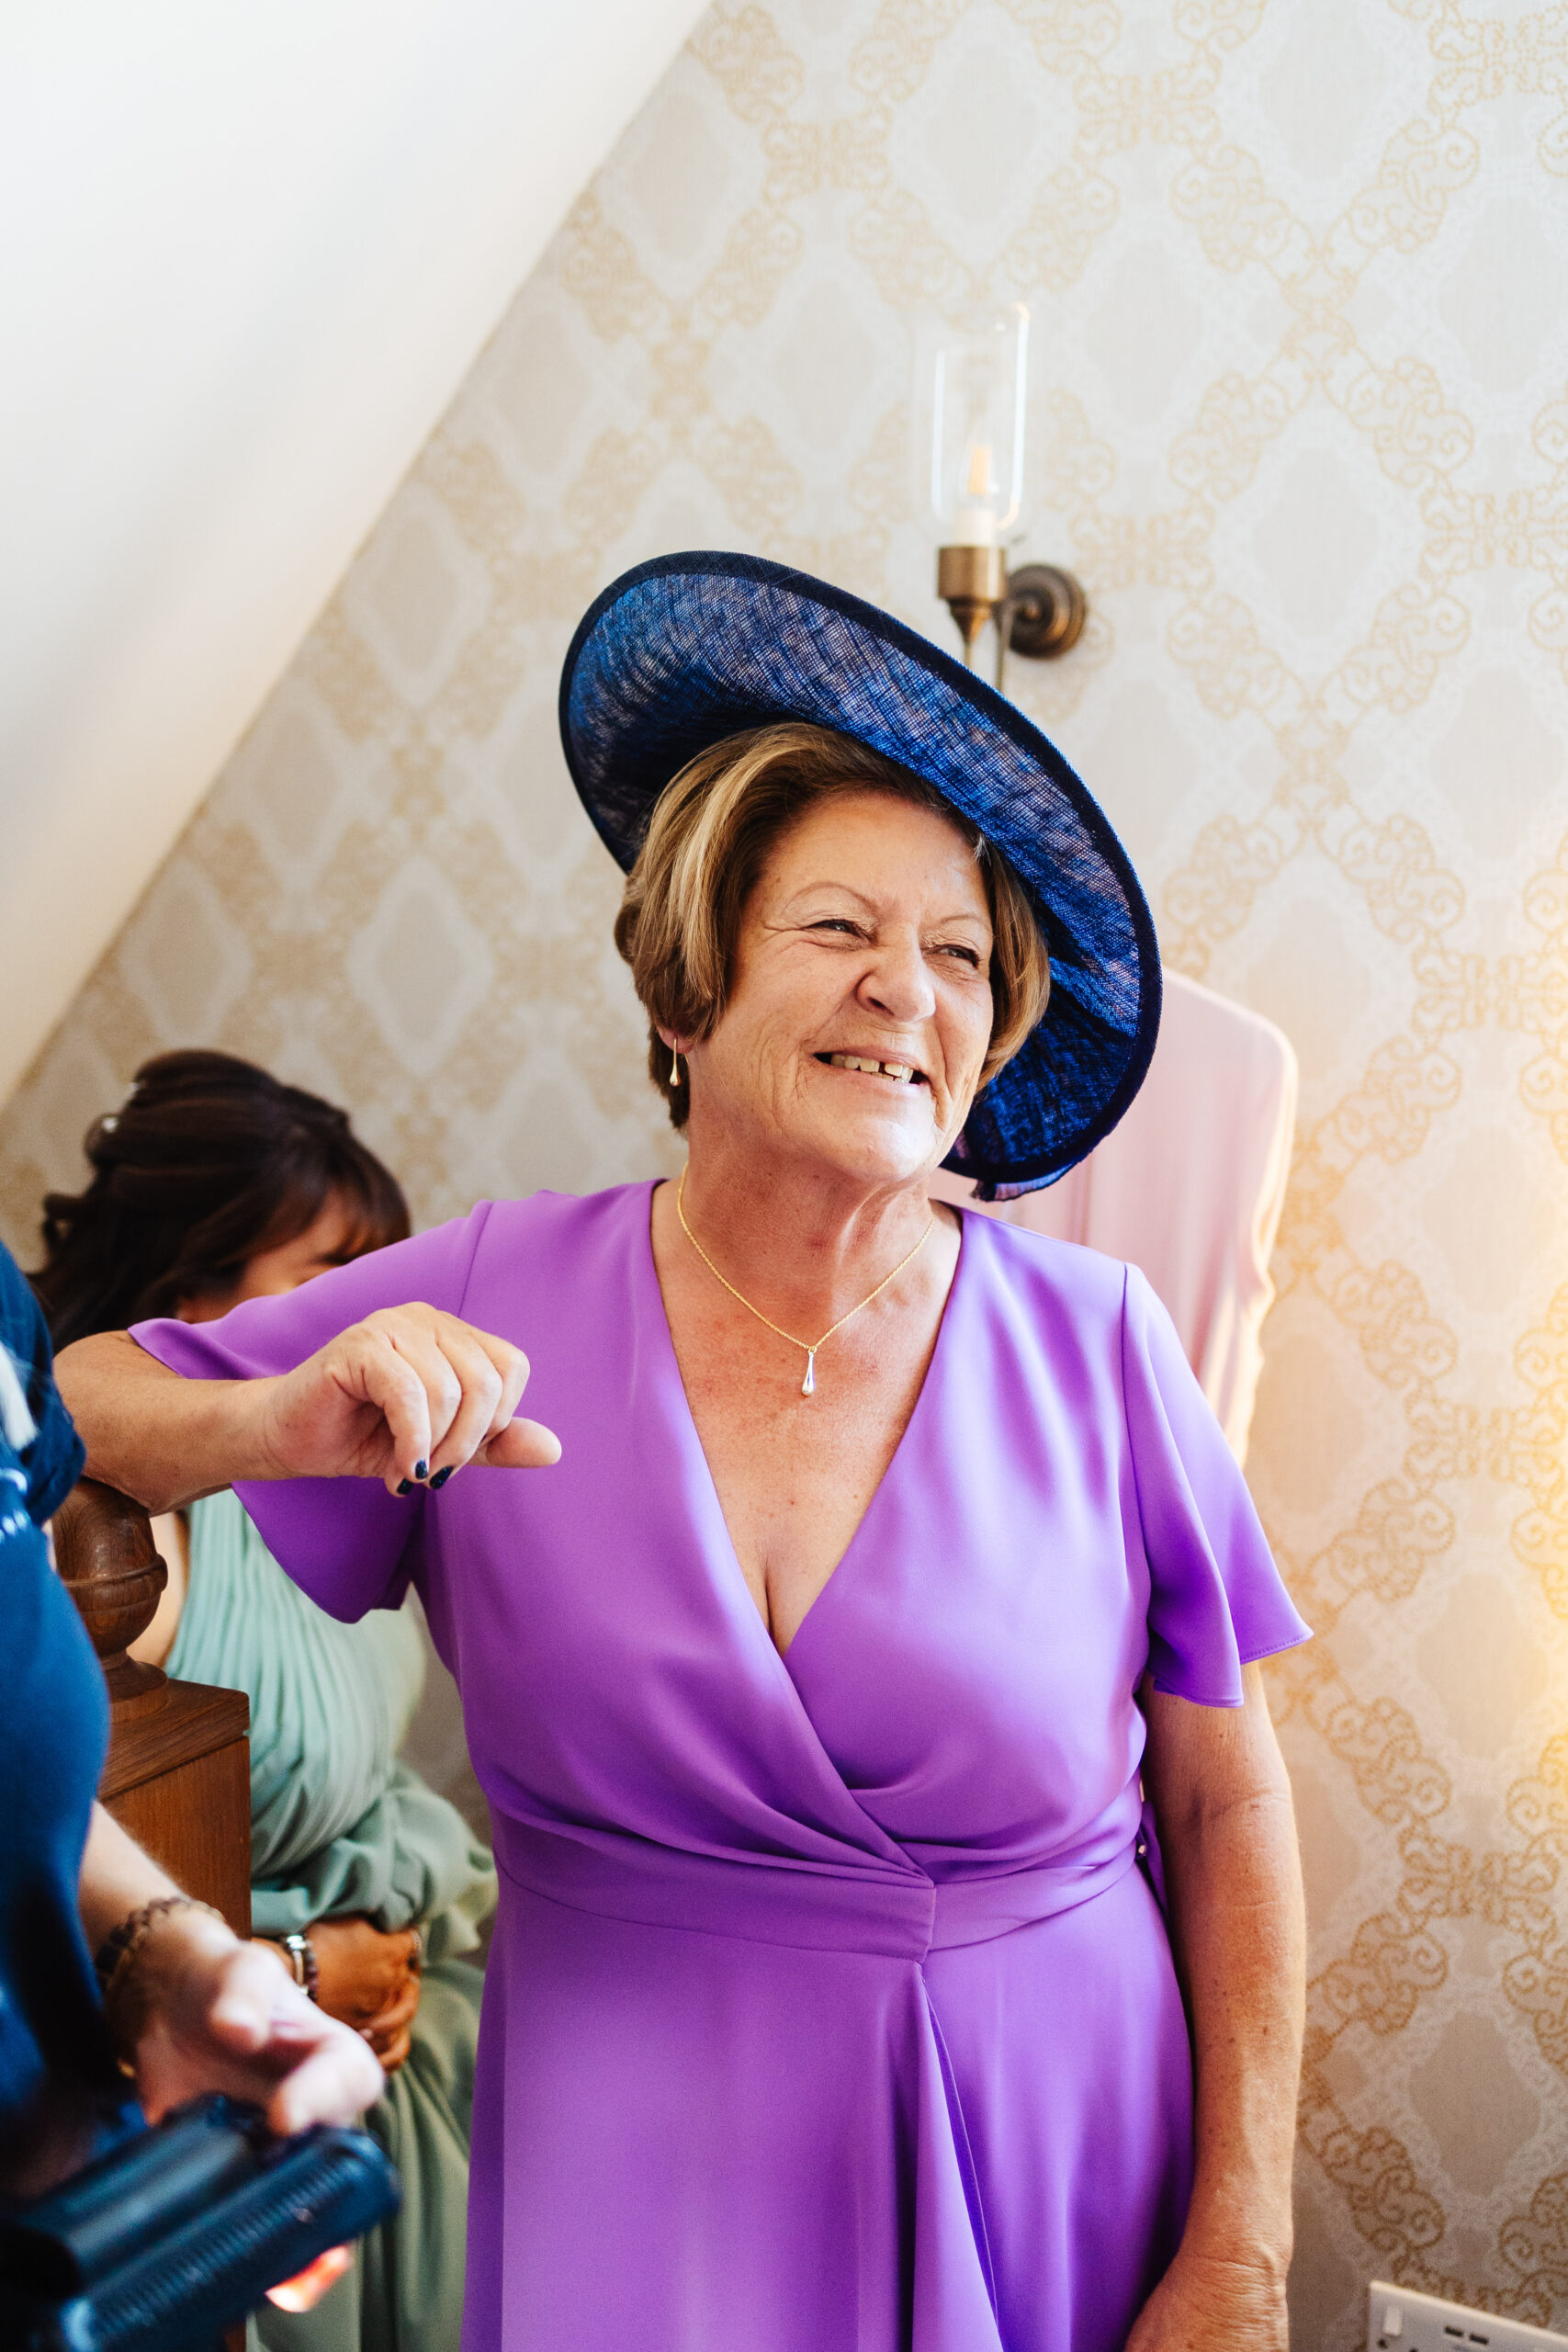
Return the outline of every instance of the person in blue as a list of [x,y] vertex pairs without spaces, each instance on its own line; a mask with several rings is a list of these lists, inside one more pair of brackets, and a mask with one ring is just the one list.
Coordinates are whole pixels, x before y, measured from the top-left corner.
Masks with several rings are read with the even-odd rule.
[[278,2132],[354,2118],[380,2095],[382,2072],[361,2038],[312,2005],[267,1950],[240,1940],[214,1913],[188,1899],[95,1801],[110,1728],[104,1680],[82,1622],[52,1567],[44,1527],[82,1471],[83,1447],[54,1385],[47,1327],[24,1277],[0,1245],[0,1639],[5,1645],[5,1688],[0,1708],[0,2194],[36,2195],[86,2160],[109,2134],[210,2089],[258,2101]]

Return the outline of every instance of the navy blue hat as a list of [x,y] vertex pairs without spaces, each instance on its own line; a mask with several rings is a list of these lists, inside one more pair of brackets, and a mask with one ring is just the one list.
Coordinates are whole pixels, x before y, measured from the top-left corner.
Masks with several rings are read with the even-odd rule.
[[946,1163],[992,1198],[1040,1188],[1064,1174],[1113,1128],[1144,1080],[1157,1035],[1162,984],[1152,919],[1129,860],[1103,814],[1059,752],[1014,707],[956,661],[887,615],[833,586],[778,564],[739,554],[691,552],[658,559],[629,571],[597,597],[576,631],[565,661],[558,707],[567,763],[592,820],[623,870],[632,868],[658,797],[693,757],[728,736],[783,721],[807,721],[853,738],[934,786],[1001,854],[1028,888],[1050,954],[1052,986],[1047,1012],[1016,1056],[983,1089]]

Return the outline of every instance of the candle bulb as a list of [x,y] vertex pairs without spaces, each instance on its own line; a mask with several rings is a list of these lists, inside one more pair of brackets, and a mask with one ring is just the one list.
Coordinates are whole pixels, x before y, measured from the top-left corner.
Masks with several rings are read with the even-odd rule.
[[998,514],[989,444],[976,442],[970,447],[964,493],[958,503],[952,528],[952,544],[993,548],[998,542]]

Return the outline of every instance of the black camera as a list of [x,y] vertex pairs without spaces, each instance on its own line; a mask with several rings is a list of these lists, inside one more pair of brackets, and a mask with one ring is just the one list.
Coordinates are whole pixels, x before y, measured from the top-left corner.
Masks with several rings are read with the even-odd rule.
[[325,2251],[364,2233],[401,2202],[396,2172],[377,2144],[363,2132],[321,2125],[282,2139],[267,2132],[258,2109],[210,2095],[177,2109],[158,2124],[130,2135],[41,2199],[0,2204],[0,2342],[7,2352],[211,2352],[224,2330],[254,2309],[272,2287],[296,2277]]

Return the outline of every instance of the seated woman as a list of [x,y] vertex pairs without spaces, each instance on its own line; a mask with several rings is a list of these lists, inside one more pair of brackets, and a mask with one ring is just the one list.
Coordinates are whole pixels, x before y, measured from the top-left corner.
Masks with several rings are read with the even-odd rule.
[[1104,1257],[931,1204],[930,1179],[945,1159],[991,1187],[1047,1182],[1109,1131],[1147,1068],[1159,1009],[1155,934],[1126,857],[1080,782],[1017,710],[899,623],[802,574],[748,558],[691,555],[640,567],[599,599],[573,639],[560,704],[569,762],[599,832],[630,871],[616,933],[649,1020],[653,1074],[690,1146],[681,1182],[501,1204],[196,1329],[166,1318],[79,1344],[62,1366],[96,1468],[159,1507],[233,1479],[292,1575],[347,1620],[418,1583],[464,1701],[503,1873],[476,2107],[467,2352],[1164,2352],[1282,2346],[1303,1932],[1290,1798],[1255,1659],[1303,1639],[1234,1460],[1147,1283]]
[[[495,1899],[494,1866],[455,1810],[395,1759],[423,1685],[423,1645],[408,1612],[376,1611],[351,1628],[324,1614],[280,1571],[237,1498],[222,1491],[154,1524],[170,1578],[156,1616],[134,1653],[186,1679],[245,1690],[250,1694],[254,1932],[276,1944],[323,2009],[361,2031],[389,2079],[366,2122],[402,2172],[403,2211],[361,2243],[355,2271],[306,2317],[265,2310],[256,2324],[262,2344],[284,2352],[351,2352],[417,2343],[423,2352],[457,2352],[462,2304],[468,2142],[481,1973],[466,1959]],[[164,1055],[142,1066],[129,1100],[87,1134],[92,1181],[80,1195],[51,1194],[45,1204],[46,1263],[33,1281],[60,1343],[152,1313],[201,1324],[246,1298],[285,1295],[332,1267],[407,1237],[409,1217],[399,1186],[333,1106],[226,1054],[194,1051]]]

